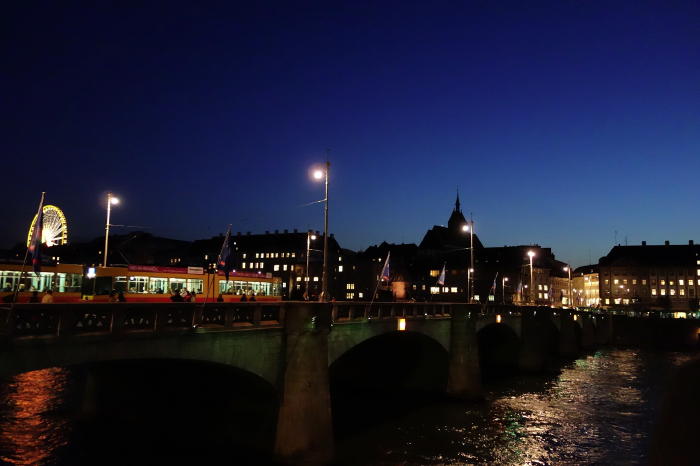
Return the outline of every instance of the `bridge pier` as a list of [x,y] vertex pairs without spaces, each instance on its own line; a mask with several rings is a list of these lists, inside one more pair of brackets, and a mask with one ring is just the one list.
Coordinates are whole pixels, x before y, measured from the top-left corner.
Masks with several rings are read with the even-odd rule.
[[285,336],[283,374],[275,444],[275,454],[282,462],[296,464],[321,464],[330,462],[333,457],[333,434],[328,369],[328,335],[330,328],[331,305],[306,303],[297,305],[292,311],[285,314]]
[[582,325],[582,331],[581,346],[586,350],[591,350],[597,346],[596,329],[592,317],[588,316],[585,317],[579,316],[579,319],[583,318]]
[[535,314],[536,310],[524,308],[521,312],[521,346],[518,361],[518,367],[521,372],[530,373],[542,373],[553,368],[553,356],[551,349],[553,343],[558,344],[548,325],[552,326],[546,320],[550,317],[541,313],[539,317]]
[[452,397],[464,400],[480,400],[483,396],[481,382],[481,373],[479,363],[478,343],[476,335],[476,322],[479,310],[475,305],[471,307],[465,304],[453,306],[450,334],[450,341],[447,392]]
[[565,358],[574,358],[578,356],[580,352],[579,343],[577,335],[577,328],[578,324],[574,321],[572,313],[562,312],[559,317],[560,327],[560,332],[559,351],[561,356]]

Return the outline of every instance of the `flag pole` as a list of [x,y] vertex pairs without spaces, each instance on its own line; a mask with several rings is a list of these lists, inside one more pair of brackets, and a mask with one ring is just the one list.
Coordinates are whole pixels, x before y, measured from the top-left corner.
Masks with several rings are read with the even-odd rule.
[[370,312],[379,286],[381,282],[383,273],[385,268],[386,268],[389,258],[390,254],[390,250],[387,255],[387,257],[384,264],[381,269],[375,290],[372,296],[372,297],[368,311],[368,318]]
[[[21,270],[19,280],[13,292],[12,300],[10,304],[10,313],[8,313],[8,321],[12,310],[17,299],[17,296],[19,291],[19,287],[22,282],[23,275],[25,275],[26,263],[29,251],[29,247],[28,245],[25,254]],[[45,196],[45,192],[42,192],[40,201],[39,206],[37,210],[37,223],[39,220],[39,215],[40,211],[43,207],[43,204]],[[38,225],[34,224],[33,234]],[[33,239],[33,236],[30,240],[30,246]],[[41,238],[39,240],[41,243]]]
[[[218,267],[214,274],[206,274],[211,276],[211,286],[207,285],[207,293],[205,293],[205,299],[201,307],[202,315],[208,300],[209,295],[211,291],[213,299],[214,287],[216,280],[216,276],[218,272]],[[228,239],[230,242],[230,234],[232,225],[229,223],[227,230],[224,240],[221,247],[217,261],[217,263],[222,254],[227,241]],[[195,315],[193,312],[193,318],[192,327],[195,327]],[[209,277],[207,280],[209,281]],[[207,269],[208,272],[208,266]]]

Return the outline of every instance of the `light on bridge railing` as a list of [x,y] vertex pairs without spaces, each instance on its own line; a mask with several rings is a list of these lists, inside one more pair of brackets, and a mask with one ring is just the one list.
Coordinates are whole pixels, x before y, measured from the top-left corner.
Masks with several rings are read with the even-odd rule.
[[501,315],[499,314],[497,314],[496,317],[496,323],[501,323],[502,319]]
[[576,321],[578,316],[575,314],[573,316],[573,320]]
[[398,320],[398,331],[405,331],[406,329],[406,320],[405,318],[401,318],[399,319]]

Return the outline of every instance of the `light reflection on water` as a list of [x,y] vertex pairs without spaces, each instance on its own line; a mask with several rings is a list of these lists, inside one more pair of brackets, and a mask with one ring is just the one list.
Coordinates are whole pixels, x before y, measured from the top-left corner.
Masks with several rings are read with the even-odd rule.
[[562,368],[560,375],[553,377],[511,377],[486,385],[487,399],[486,403],[469,405],[449,404],[432,405],[342,442],[340,454],[343,464],[417,465],[422,464],[505,464],[532,465],[557,464],[643,464],[646,458],[650,433],[664,382],[673,368],[693,358],[691,353],[651,353],[628,350],[609,350],[576,360]]
[[[684,353],[656,353],[627,350],[606,350],[574,361],[564,367],[558,376],[509,377],[486,385],[486,402],[476,404],[434,403],[340,440],[337,446],[338,464],[414,465],[433,464],[517,464],[522,465],[565,464],[644,464],[652,423],[664,383],[673,368],[692,359],[695,355]],[[79,436],[73,435],[79,428],[74,422],[75,406],[67,410],[66,405],[77,388],[70,370],[53,368],[19,375],[0,385],[0,462],[14,464],[35,464],[66,463],[65,448],[83,451]],[[213,452],[217,458],[212,464],[231,459],[231,451]]]
[[71,422],[60,410],[64,404],[69,375],[68,370],[59,367],[25,373],[15,376],[0,387],[0,420],[0,459],[3,463],[16,464],[43,464],[56,461],[56,451],[67,444],[71,429]]

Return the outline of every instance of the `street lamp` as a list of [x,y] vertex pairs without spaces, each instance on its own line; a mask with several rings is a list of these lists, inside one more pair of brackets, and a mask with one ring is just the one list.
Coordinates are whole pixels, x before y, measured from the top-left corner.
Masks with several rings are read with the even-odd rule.
[[529,257],[530,265],[530,300],[533,305],[534,303],[534,296],[533,275],[533,257],[535,256],[535,252],[531,250],[526,253]]
[[330,162],[327,160],[324,168],[315,169],[313,173],[313,179],[321,181],[323,178],[325,182],[325,197],[322,201],[324,204],[324,234],[323,257],[322,284],[321,301],[328,301],[328,275],[327,271],[328,265],[328,206],[329,198],[328,194],[329,180],[329,174]]
[[568,272],[568,294],[569,306],[572,307],[573,301],[572,291],[571,284],[571,268],[570,266],[566,266],[563,270]]
[[307,233],[307,239],[306,258],[305,281],[305,300],[309,300],[308,288],[309,290],[309,265],[310,245],[310,241],[316,239],[316,235],[309,230]]
[[509,280],[507,276],[506,278],[505,275],[502,279],[502,304],[505,304],[505,283]]
[[469,258],[468,274],[467,285],[467,301],[468,303],[472,301],[473,293],[473,277],[474,267],[473,244],[473,232],[474,228],[472,219],[471,224],[465,224],[461,227],[463,232],[469,232],[470,237]]
[[105,229],[106,231],[105,238],[105,242],[103,262],[103,267],[107,267],[108,249],[108,243],[110,224],[111,206],[116,205],[120,202],[118,198],[113,196],[111,192],[107,192],[107,206],[106,225]]

